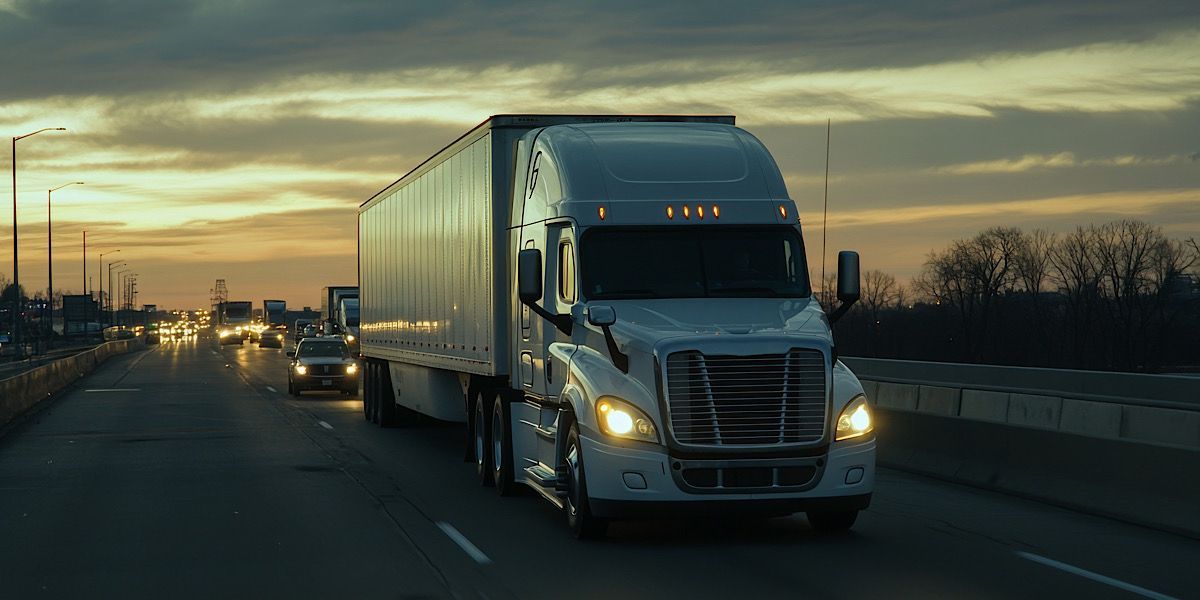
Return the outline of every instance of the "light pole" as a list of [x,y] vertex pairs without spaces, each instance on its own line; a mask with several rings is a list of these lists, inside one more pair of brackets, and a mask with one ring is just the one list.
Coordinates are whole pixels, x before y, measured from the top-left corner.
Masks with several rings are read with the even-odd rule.
[[19,269],[17,204],[17,173],[16,142],[22,139],[30,137],[46,131],[63,131],[67,129],[59,127],[60,128],[44,128],[24,135],[12,137],[12,183],[13,205],[13,286],[16,298],[15,309],[12,315],[12,337],[16,358],[21,358],[24,354],[20,339],[20,333],[19,321],[21,308]]
[[124,274],[132,271],[132,269],[125,269],[117,272],[118,281],[122,287],[118,290],[117,297],[117,309],[113,320],[115,325],[119,325],[119,316],[122,305],[121,302],[123,291],[123,284],[124,286],[123,278]]
[[[110,254],[120,252],[120,249],[99,253],[98,268],[101,272],[97,275],[100,281],[100,292],[97,299],[102,313],[104,310],[104,282],[105,280],[103,270],[103,256]],[[109,272],[110,286],[111,291],[111,267]]]
[[48,307],[47,311],[49,319],[46,329],[47,343],[47,350],[51,347],[53,339],[53,314],[54,310],[53,273],[52,240],[52,225],[51,196],[53,192],[71,185],[83,185],[85,182],[77,181],[64,184],[47,191],[47,217],[48,239]]
[[124,262],[111,261],[108,265],[108,276],[109,290],[108,295],[106,298],[108,310],[108,322],[110,326],[115,324],[112,312],[113,303],[112,302],[112,296],[115,290],[113,283],[113,275],[112,268],[124,266],[128,263]]

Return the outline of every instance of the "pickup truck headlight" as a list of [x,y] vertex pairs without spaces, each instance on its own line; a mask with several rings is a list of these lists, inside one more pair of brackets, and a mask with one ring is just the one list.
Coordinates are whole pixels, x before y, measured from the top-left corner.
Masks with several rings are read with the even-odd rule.
[[296,374],[297,373],[301,375],[305,375],[307,372],[307,368],[305,365],[301,364],[297,364],[295,367]]
[[617,398],[609,396],[603,396],[596,403],[597,420],[603,432],[614,437],[651,442],[658,442],[657,430],[652,420],[640,410],[626,402]]
[[348,375],[353,375],[357,373],[358,369],[357,365],[353,363],[346,365],[345,373]]
[[850,401],[842,411],[836,423],[835,441],[847,440],[865,435],[873,431],[873,419],[865,396],[859,395]]

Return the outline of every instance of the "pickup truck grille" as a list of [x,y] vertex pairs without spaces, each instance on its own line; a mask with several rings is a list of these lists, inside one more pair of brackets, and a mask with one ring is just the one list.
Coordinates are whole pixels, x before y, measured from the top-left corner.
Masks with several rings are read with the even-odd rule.
[[794,349],[783,355],[707,356],[697,351],[676,352],[668,356],[666,368],[666,391],[672,432],[678,443],[693,445],[769,445],[809,443],[819,441],[824,435],[827,408],[824,354],[814,349]]

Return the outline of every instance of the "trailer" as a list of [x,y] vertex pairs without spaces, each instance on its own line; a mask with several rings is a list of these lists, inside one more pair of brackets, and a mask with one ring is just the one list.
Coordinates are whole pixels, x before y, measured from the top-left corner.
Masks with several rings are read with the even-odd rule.
[[600,535],[610,519],[738,512],[785,514],[804,511],[817,529],[846,530],[871,500],[876,450],[870,408],[861,385],[835,354],[830,326],[858,297],[858,258],[852,251],[839,254],[838,311],[828,318],[812,294],[796,207],[768,150],[730,117],[503,115],[491,117],[360,205],[358,227],[361,354],[364,359],[364,415],[383,426],[414,425],[425,416],[466,423],[466,447],[481,483],[506,495],[523,483],[563,510],[576,536]]

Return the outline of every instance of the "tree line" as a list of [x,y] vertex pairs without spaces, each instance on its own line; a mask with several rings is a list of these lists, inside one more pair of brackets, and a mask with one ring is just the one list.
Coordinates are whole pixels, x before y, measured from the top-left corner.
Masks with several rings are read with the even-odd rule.
[[[993,227],[930,252],[919,274],[906,286],[891,275],[874,269],[863,272],[861,301],[834,328],[840,353],[858,356],[1084,369],[1154,372],[1200,369],[1200,245],[1195,238],[1171,239],[1159,228],[1138,220],[1121,220],[1079,227],[1061,236],[1039,229],[1027,231],[1012,227]],[[819,299],[829,308],[837,274],[826,277]]]

